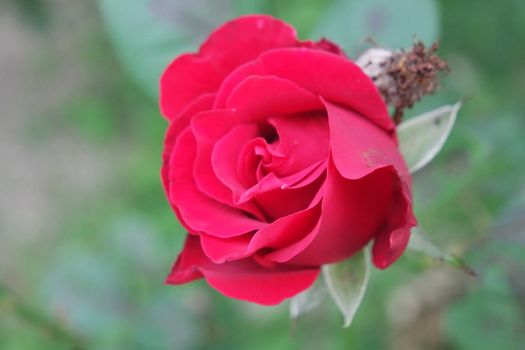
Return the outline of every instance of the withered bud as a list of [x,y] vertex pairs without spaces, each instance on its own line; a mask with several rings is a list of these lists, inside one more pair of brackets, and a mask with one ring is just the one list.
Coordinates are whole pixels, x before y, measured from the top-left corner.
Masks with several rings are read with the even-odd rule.
[[447,73],[449,69],[447,62],[435,54],[438,49],[438,43],[433,43],[428,49],[421,41],[417,41],[410,50],[390,51],[379,48],[373,48],[366,51],[356,62],[373,81],[381,93],[386,103],[394,107],[394,113],[393,117],[396,124],[400,123],[405,109],[410,108],[425,95],[435,92],[438,86],[438,78],[440,73]]

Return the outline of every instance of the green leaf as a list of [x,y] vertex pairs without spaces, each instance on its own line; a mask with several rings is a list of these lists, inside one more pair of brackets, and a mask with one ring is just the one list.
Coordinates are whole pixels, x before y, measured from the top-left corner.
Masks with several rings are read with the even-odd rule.
[[100,0],[98,2],[108,31],[121,61],[137,82],[150,96],[156,97],[158,92],[158,81],[162,72],[170,61],[183,52],[193,51],[197,50],[200,43],[208,36],[211,31],[224,22],[243,13],[256,12],[261,8],[260,2],[245,2],[228,0]]
[[443,146],[455,122],[457,113],[462,103],[457,103],[454,105],[449,105],[441,107],[401,123],[398,128],[399,146],[411,173],[413,173],[425,166],[436,156]]
[[314,284],[306,290],[297,295],[291,299],[290,304],[290,317],[293,319],[297,319],[301,315],[310,311],[314,309],[320,305],[324,299],[326,295],[326,287],[322,278],[318,278]]
[[419,227],[416,227],[412,229],[410,240],[408,247],[409,250],[421,253],[437,260],[448,264],[463,271],[472,276],[477,276],[476,272],[470,267],[461,259],[454,255],[445,252],[438,247],[433,243],[425,232]]
[[360,252],[351,257],[351,258],[336,264],[324,265],[322,271],[325,283],[331,296],[344,317],[344,327],[350,326],[355,315],[362,301],[367,288],[371,268],[369,248],[365,248]]
[[334,2],[313,32],[315,37],[325,37],[336,42],[349,52],[353,56],[363,49],[365,45],[359,44],[366,38],[372,38],[381,45],[395,49],[410,46],[415,36],[425,42],[435,41],[439,32],[439,12],[435,2],[431,0],[345,0],[340,0]]

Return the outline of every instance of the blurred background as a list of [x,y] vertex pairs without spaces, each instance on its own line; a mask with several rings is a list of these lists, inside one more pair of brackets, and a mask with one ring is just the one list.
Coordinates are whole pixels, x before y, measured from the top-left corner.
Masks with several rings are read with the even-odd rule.
[[[525,2],[521,0],[482,1],[460,0],[260,0],[110,0],[90,1],[50,0],[1,0],[0,9],[0,349],[439,349],[462,350],[525,349],[525,44]],[[370,45],[362,41],[367,36],[390,48],[409,47],[414,38],[442,41],[440,52],[450,63],[453,72],[445,79],[439,92],[416,106],[408,116],[468,98],[442,154],[429,166],[415,175],[415,204],[418,218],[437,244],[465,259],[479,273],[477,279],[412,252],[386,271],[374,271],[365,300],[350,329],[341,329],[342,319],[330,302],[293,323],[288,318],[288,303],[269,309],[224,298],[201,282],[174,288],[162,284],[181,246],[184,235],[164,197],[159,178],[160,158],[166,122],[159,114],[156,99],[157,80],[164,66],[181,51],[195,50],[211,29],[230,17],[253,12],[269,13],[295,25],[302,39],[326,37],[340,43],[353,58]]]

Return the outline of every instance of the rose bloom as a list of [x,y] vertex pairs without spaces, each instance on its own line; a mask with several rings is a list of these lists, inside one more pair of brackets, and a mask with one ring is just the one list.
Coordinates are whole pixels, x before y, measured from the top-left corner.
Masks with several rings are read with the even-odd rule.
[[168,200],[188,234],[185,244],[167,280],[168,284],[181,284],[202,278],[211,286],[227,296],[265,305],[274,305],[306,289],[318,278],[320,266],[347,259],[372,242],[372,261],[380,269],[388,267],[403,253],[409,240],[410,230],[416,223],[412,212],[410,176],[397,144],[395,126],[388,114],[387,108],[372,80],[334,44],[326,40],[315,42],[298,40],[294,28],[284,22],[265,15],[250,15],[228,22],[213,32],[196,53],[181,55],[170,64],[162,75],[160,85],[160,104],[162,113],[169,122],[163,157],[162,178]]

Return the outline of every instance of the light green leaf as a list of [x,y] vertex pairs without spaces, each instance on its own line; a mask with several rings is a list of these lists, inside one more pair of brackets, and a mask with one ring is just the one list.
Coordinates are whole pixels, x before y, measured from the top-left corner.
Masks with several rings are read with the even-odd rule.
[[454,105],[449,105],[441,107],[413,118],[402,123],[398,126],[398,133],[400,150],[403,155],[411,174],[422,168],[432,160],[442,148],[455,122],[457,113],[462,103],[457,103]]
[[324,299],[327,293],[325,284],[323,278],[318,278],[314,284],[306,290],[297,295],[291,299],[290,304],[290,317],[293,319],[297,319],[299,316],[312,310],[319,306]]
[[224,22],[244,13],[257,12],[261,7],[261,2],[250,2],[234,0],[99,0],[98,3],[108,31],[118,54],[125,67],[137,82],[152,98],[158,95],[158,81],[162,72],[168,63],[182,52],[195,51],[212,30]]
[[368,284],[371,268],[369,248],[365,248],[360,252],[351,257],[351,258],[336,264],[324,265],[322,269],[322,273],[327,287],[330,294],[339,309],[342,313],[344,318],[344,327],[350,326],[357,310],[362,302]]
[[325,37],[340,44],[353,57],[366,47],[362,42],[364,38],[372,38],[382,46],[396,49],[411,46],[414,36],[426,42],[431,42],[437,39],[439,31],[439,10],[434,0],[340,0],[334,1],[313,32],[314,37]]
[[472,276],[476,276],[476,272],[461,259],[454,255],[445,252],[434,244],[423,230],[419,227],[412,228],[412,230],[408,248],[409,250],[421,253],[442,262],[444,262],[454,267],[459,269]]

